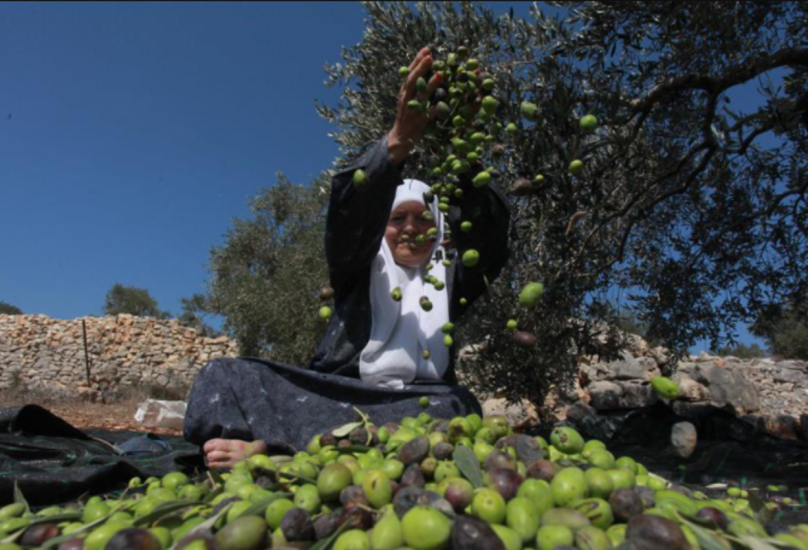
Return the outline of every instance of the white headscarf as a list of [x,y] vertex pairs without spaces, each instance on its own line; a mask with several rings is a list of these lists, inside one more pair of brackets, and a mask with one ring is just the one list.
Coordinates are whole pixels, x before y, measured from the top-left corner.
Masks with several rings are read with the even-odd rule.
[[[441,245],[443,238],[443,215],[437,207],[437,197],[427,206],[433,215],[438,234],[431,253],[432,268],[428,273],[423,265],[415,268],[397,265],[385,238],[371,266],[370,298],[372,313],[372,325],[370,339],[360,355],[360,375],[364,382],[400,389],[416,379],[441,380],[449,365],[449,349],[445,344],[441,328],[449,319],[449,305],[448,288],[439,291],[423,279],[429,273],[445,284],[446,268],[435,256],[440,249],[445,260],[445,252]],[[425,203],[424,195],[431,188],[419,180],[405,180],[398,188],[392,209],[411,201]],[[420,299],[425,295],[434,306],[428,313],[420,307]],[[397,287],[402,290],[401,302],[394,301],[390,294]],[[429,350],[430,358],[423,358],[423,350]]]

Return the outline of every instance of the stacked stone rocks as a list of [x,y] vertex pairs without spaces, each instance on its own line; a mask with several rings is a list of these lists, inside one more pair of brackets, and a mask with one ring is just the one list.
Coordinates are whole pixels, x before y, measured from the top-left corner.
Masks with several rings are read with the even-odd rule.
[[[196,329],[185,327],[176,320],[163,320],[125,315],[58,320],[42,315],[0,315],[0,389],[24,389],[45,391],[57,395],[93,394],[101,390],[156,387],[169,389],[178,394],[186,392],[200,368],[213,358],[237,355],[237,344],[225,336],[209,338]],[[82,330],[82,321],[86,324],[88,354],[92,375],[88,384]]]
[[670,353],[665,348],[651,348],[635,339],[634,343],[619,361],[602,362],[595,358],[583,358],[580,370],[578,397],[597,411],[612,411],[638,408],[654,403],[658,398],[650,386],[650,379],[664,371],[673,370],[672,378],[680,385],[682,393],[678,406],[712,405],[723,409],[782,438],[808,440],[808,362],[766,358],[745,360],[734,357],[716,357],[705,353],[684,358],[672,369],[670,364]]

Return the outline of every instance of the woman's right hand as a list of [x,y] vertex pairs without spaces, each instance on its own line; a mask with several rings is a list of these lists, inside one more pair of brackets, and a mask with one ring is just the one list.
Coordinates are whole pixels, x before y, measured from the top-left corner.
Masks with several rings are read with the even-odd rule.
[[[397,166],[401,164],[422,138],[426,128],[435,115],[435,106],[430,107],[427,112],[408,109],[408,103],[414,99],[426,99],[417,97],[416,81],[421,77],[425,77],[432,65],[433,61],[429,49],[425,47],[421,49],[409,67],[409,73],[400,90],[399,94],[396,118],[393,128],[388,135],[388,154],[392,163]],[[435,73],[427,84],[426,98],[430,97],[442,82],[442,73]]]

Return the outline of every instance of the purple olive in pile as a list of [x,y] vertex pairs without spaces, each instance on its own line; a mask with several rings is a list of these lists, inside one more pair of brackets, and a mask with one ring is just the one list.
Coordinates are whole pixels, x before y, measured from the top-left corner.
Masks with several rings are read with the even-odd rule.
[[528,477],[535,479],[543,480],[549,483],[562,469],[562,467],[556,463],[546,460],[539,460],[535,462],[528,468],[527,473]]
[[369,506],[369,503],[363,490],[362,487],[353,485],[345,488],[340,492],[339,499],[343,507],[349,507],[358,505],[365,506]]
[[517,466],[516,459],[510,455],[494,449],[489,455],[485,462],[485,470],[490,471],[494,469],[502,468],[516,470]]
[[451,535],[451,548],[465,550],[506,550],[503,542],[488,523],[477,518],[468,516],[458,516],[454,522]]
[[490,487],[497,491],[507,502],[516,496],[519,488],[525,479],[514,470],[506,468],[494,468],[488,472],[489,483]]
[[729,523],[727,516],[719,509],[712,507],[704,507],[699,510],[696,515],[700,518],[711,521],[716,526],[725,531]]
[[680,527],[672,521],[658,516],[650,515],[638,515],[629,521],[625,536],[640,548],[674,550],[690,550],[690,545]]
[[282,520],[280,527],[286,540],[289,541],[311,541],[316,539],[316,532],[312,521],[308,512],[301,508],[292,508],[287,511]]
[[354,505],[355,506],[345,507],[340,514],[338,522],[340,526],[347,525],[346,529],[359,529],[366,530],[373,526],[373,517],[372,513],[369,509],[362,506]]
[[398,454],[398,460],[407,465],[414,464],[419,464],[428,457],[430,448],[430,443],[428,438],[424,436],[414,438],[402,446]]
[[28,527],[19,539],[21,545],[24,546],[39,547],[45,544],[49,540],[58,536],[61,531],[57,525],[47,523]]
[[349,433],[349,440],[352,445],[373,445],[378,444],[378,438],[373,435],[365,427],[357,427]]
[[[442,498],[438,494],[431,491],[427,491],[418,487],[411,486],[403,488],[398,492],[393,500],[393,506],[397,515],[401,518],[410,510],[414,507],[419,505],[432,506],[439,501],[444,501],[449,510],[452,510],[451,505]],[[436,507],[443,508],[442,504]]]
[[339,527],[339,520],[341,512],[337,511],[320,517],[314,522],[315,537],[318,541],[328,537],[334,533]]
[[609,502],[615,517],[618,521],[626,523],[632,518],[643,513],[645,507],[642,498],[634,489],[622,488],[614,491],[609,498]]
[[140,528],[131,528],[121,530],[113,536],[105,546],[105,550],[162,550],[162,546],[160,542],[151,532],[146,529]]
[[444,499],[448,501],[456,512],[461,513],[471,504],[473,498],[474,492],[473,486],[469,482],[464,479],[458,478],[449,478],[444,495]]
[[452,459],[451,458],[454,451],[454,446],[447,442],[441,442],[434,446],[432,451],[433,455],[436,459],[440,461]]
[[525,466],[529,468],[533,464],[543,459],[543,453],[539,443],[535,438],[527,436],[523,434],[518,434],[515,447],[518,460],[524,463]]
[[401,479],[401,486],[424,487],[426,482],[423,473],[419,464],[415,463],[407,467],[404,472]]
[[68,541],[62,542],[57,548],[57,550],[84,550],[84,539],[76,538],[77,539],[72,539]]

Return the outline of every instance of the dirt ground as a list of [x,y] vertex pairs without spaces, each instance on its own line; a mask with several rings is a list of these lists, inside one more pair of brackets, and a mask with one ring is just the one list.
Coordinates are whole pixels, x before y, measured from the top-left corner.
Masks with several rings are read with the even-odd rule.
[[146,428],[139,424],[134,417],[140,403],[145,400],[145,396],[132,396],[113,403],[90,402],[79,399],[55,398],[51,396],[28,392],[6,392],[0,393],[0,408],[13,407],[29,404],[36,404],[46,409],[79,429],[91,429],[122,430],[157,433],[163,435],[182,436],[182,431],[162,428]]

